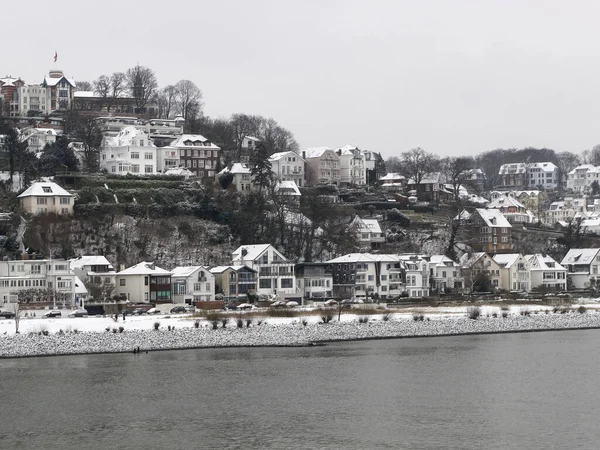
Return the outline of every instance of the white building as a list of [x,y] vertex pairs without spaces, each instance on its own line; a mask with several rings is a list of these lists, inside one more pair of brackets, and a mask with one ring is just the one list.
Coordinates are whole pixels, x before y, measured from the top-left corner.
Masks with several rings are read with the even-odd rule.
[[389,173],[384,176],[379,178],[379,182],[382,183],[381,187],[385,190],[391,192],[402,192],[407,184],[407,180],[404,176],[397,173]]
[[172,303],[171,286],[171,272],[157,267],[151,262],[141,262],[117,273],[116,295],[133,303],[143,302],[144,303]]
[[301,187],[305,185],[304,168],[305,160],[300,155],[293,151],[273,153],[269,158],[274,176],[275,180],[282,181],[293,181],[297,186]]
[[339,158],[340,166],[340,184],[344,186],[351,185],[366,185],[366,178],[365,157],[361,150],[356,147],[347,145],[337,149],[336,152]]
[[444,292],[445,289],[464,289],[464,279],[461,273],[460,265],[444,255],[433,255],[428,258],[429,278],[431,288],[435,289],[439,292]]
[[600,248],[580,248],[576,249],[570,249],[561,262],[561,266],[566,267],[568,271],[568,288],[582,289],[587,288],[591,278],[598,278],[600,270]]
[[403,263],[405,267],[406,289],[409,297],[425,297],[429,296],[429,289],[430,285],[429,278],[429,265],[427,260],[421,255],[399,255],[400,259]]
[[514,253],[510,254],[497,254],[493,256],[494,261],[500,266],[500,280],[499,287],[507,291],[518,291],[529,292],[531,288],[529,261],[522,255],[518,253]]
[[27,150],[33,152],[39,157],[46,145],[55,143],[58,135],[57,131],[51,128],[35,128],[31,127],[23,130],[19,141],[27,143]]
[[133,126],[126,126],[113,138],[105,138],[105,144],[101,150],[100,155],[100,168],[105,169],[112,174],[126,175],[127,174],[157,174],[157,155],[156,148],[151,141],[147,134]]
[[582,193],[591,191],[591,186],[594,181],[600,183],[600,166],[596,166],[589,164],[585,164],[576,167],[567,174],[567,189]]
[[[13,303],[18,301],[22,303],[33,302],[51,302],[57,306],[66,307],[78,306],[78,300],[75,293],[76,276],[71,271],[67,260],[49,260],[16,260],[0,262],[0,297],[3,303]],[[18,298],[24,295],[28,298]]]
[[47,89],[39,85],[26,85],[17,88],[17,94],[19,105],[19,111],[22,116],[26,116],[29,112],[36,113],[40,115],[44,115],[48,113],[46,104],[47,98]]
[[295,266],[296,283],[304,299],[319,300],[324,300],[332,297],[333,287],[333,278],[331,270],[331,266],[327,263],[319,262],[309,262],[305,263],[300,263]]
[[26,213],[33,214],[41,214],[52,213],[60,215],[73,215],[74,195],[70,193],[54,182],[46,181],[35,181],[26,190],[17,197],[19,199],[21,207]]
[[182,267],[177,267],[172,270],[171,280],[172,284],[172,294],[174,303],[183,303],[191,305],[201,301],[209,301],[214,300],[215,290],[215,277],[208,268],[200,266],[186,266]]
[[233,178],[231,183],[238,191],[247,193],[255,189],[256,185],[252,183],[253,178],[250,167],[244,163],[234,163],[220,171],[216,176],[216,180],[219,181],[220,177],[227,174],[231,174]]
[[536,254],[531,255],[526,255],[525,257],[529,263],[530,269],[531,289],[558,290],[563,291],[567,291],[567,269],[561,265],[548,255]]
[[357,215],[356,215],[350,223],[350,227],[354,229],[361,245],[371,248],[376,248],[380,246],[380,244],[385,242],[385,236],[384,236],[379,223],[377,219],[364,219]]
[[279,252],[271,244],[260,244],[256,245],[242,245],[235,250],[232,255],[232,265],[245,265],[258,272],[258,281],[257,294],[271,295],[274,294],[280,297],[295,295],[299,294],[296,288],[296,282],[294,272],[294,264]]
[[165,147],[155,147],[156,155],[156,167],[158,172],[165,174],[170,171],[180,168],[179,150],[173,147],[167,146]]
[[321,184],[329,184],[340,185],[340,160],[338,154],[332,149],[328,147],[314,147],[302,151],[302,156],[305,161],[305,172],[306,184],[310,186]]
[[537,163],[527,163],[527,179],[528,177],[527,186],[539,188],[546,190],[553,190],[558,188],[559,180],[559,171],[557,166],[550,162],[541,162]]

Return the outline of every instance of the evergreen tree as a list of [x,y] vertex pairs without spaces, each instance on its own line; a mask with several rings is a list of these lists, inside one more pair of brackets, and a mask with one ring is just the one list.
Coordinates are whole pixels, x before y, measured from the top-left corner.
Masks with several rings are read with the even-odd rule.
[[262,189],[268,189],[273,183],[273,179],[272,166],[269,160],[269,153],[266,146],[263,142],[259,142],[256,146],[255,151],[250,156],[249,162],[251,167],[252,183],[258,186]]

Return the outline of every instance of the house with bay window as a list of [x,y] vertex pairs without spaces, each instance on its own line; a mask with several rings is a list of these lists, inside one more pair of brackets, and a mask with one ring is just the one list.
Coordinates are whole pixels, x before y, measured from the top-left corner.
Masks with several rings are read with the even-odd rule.
[[152,262],[142,262],[121,271],[116,274],[116,284],[115,291],[116,295],[133,303],[172,303],[171,284],[171,277],[172,273],[164,269],[158,267]]
[[208,268],[201,266],[184,266],[174,268],[171,272],[172,293],[173,303],[185,303],[191,305],[201,301],[210,301],[214,300],[215,284],[215,277]]
[[531,282],[529,262],[524,255],[517,253],[513,253],[509,254],[497,254],[493,256],[494,261],[500,266],[500,279],[499,288],[509,291],[518,291],[529,292],[531,288]]
[[60,215],[73,215],[74,195],[70,193],[54,182],[44,181],[37,181],[18,196],[21,207],[26,213],[33,214],[41,214],[52,213]]
[[256,290],[257,294],[272,295],[276,295],[280,297],[286,297],[297,294],[296,281],[294,269],[294,263],[290,261],[270,244],[259,244],[257,245],[242,245],[235,250],[232,255],[232,265],[245,265],[257,271],[258,273],[258,285]]

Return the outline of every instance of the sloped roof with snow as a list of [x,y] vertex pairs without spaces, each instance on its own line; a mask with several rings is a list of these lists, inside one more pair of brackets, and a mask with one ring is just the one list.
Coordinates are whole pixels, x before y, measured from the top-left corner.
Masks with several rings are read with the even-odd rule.
[[444,255],[433,255],[429,257],[429,262],[437,265],[446,266],[445,262],[446,263],[451,263],[454,265],[457,263],[450,258]]
[[269,158],[270,161],[276,161],[286,157],[291,156],[295,157],[299,159],[299,161],[304,161],[304,159],[297,152],[293,151],[287,151],[285,152],[281,152],[273,153]]
[[527,168],[529,169],[534,168],[538,168],[542,170],[544,172],[553,172],[557,170],[558,169],[557,167],[554,163],[550,162],[540,162],[536,163],[529,163]]
[[179,266],[172,269],[171,274],[172,278],[186,278],[190,276],[196,272],[197,271],[202,269],[206,270],[204,267],[200,266]]
[[247,164],[243,163],[235,163],[230,167],[226,167],[219,172],[218,175],[227,174],[225,173],[238,174],[251,174],[251,170],[249,166]]
[[[241,260],[246,260],[253,261],[257,259],[266,251],[273,246],[270,244],[256,244],[252,245],[243,245],[237,248],[232,254],[232,261]],[[287,260],[284,256],[273,247],[273,251],[281,257],[284,261]],[[246,254],[242,255],[242,250],[246,250]]]
[[522,255],[519,253],[513,253],[511,254],[496,254],[491,258],[501,266],[505,268],[511,268],[519,259]]
[[552,258],[548,255],[536,254],[530,255],[525,255],[525,258],[529,261],[531,270],[551,270],[566,271],[567,269],[565,268]]
[[470,254],[468,253],[463,254],[460,258],[459,261],[461,268],[470,268],[480,260],[487,253],[483,252],[475,252]]
[[305,150],[303,150],[302,154],[304,155],[306,159],[313,158],[318,158],[322,156],[325,152],[330,151],[334,153],[337,156],[332,148],[328,147],[312,147],[314,148],[309,148]]
[[171,272],[161,268],[155,266],[154,262],[141,262],[117,273],[120,275],[171,275]]
[[510,163],[506,164],[503,164],[500,166],[498,174],[501,175],[509,174],[524,173],[526,172],[526,164],[524,163]]
[[175,147],[181,148],[194,147],[200,147],[208,149],[214,149],[218,150],[221,148],[216,145],[203,136],[196,134],[183,134],[169,145]]
[[75,80],[73,79],[66,78],[65,76],[57,77],[52,77],[46,76],[43,81],[42,85],[47,86],[51,86],[49,87],[55,86],[61,81],[64,79],[66,81],[73,87],[77,86],[76,85]]
[[504,195],[497,198],[488,204],[488,208],[500,208],[504,207],[513,206],[520,209],[525,209],[524,205],[514,197],[508,195]]
[[131,125],[123,127],[115,137],[110,137],[106,139],[106,144],[110,147],[116,147],[133,146],[135,145],[134,140],[137,137],[141,135],[146,139],[149,139],[147,133]]
[[175,175],[179,176],[190,177],[194,176],[194,173],[189,170],[189,169],[181,167],[177,167],[179,168],[171,168],[165,171],[163,175]]
[[53,182],[42,182],[35,182],[21,194],[17,198],[31,197],[29,196],[44,197],[60,196],[63,197],[72,197],[75,195],[70,193],[57,184]]
[[580,249],[570,249],[561,261],[561,265],[588,265],[593,262],[596,257],[600,251],[600,248],[582,248]]
[[281,192],[282,195],[301,196],[301,192],[295,182],[295,181],[286,180],[282,181],[278,181],[275,186],[275,192]]
[[74,293],[77,294],[81,295],[85,295],[89,292],[88,291],[81,279],[77,276],[75,276],[74,283]]
[[495,209],[487,209],[477,208],[476,210],[479,215],[483,219],[487,226],[492,227],[502,227],[511,228],[511,225],[503,214],[499,210]]
[[72,269],[81,269],[87,266],[108,266],[109,268],[113,268],[112,264],[108,261],[106,257],[101,255],[85,255],[69,260],[71,270]]
[[389,173],[379,178],[379,181],[401,181],[406,179],[403,175],[396,173]]
[[381,254],[359,253],[351,253],[336,258],[331,260],[327,261],[327,263],[346,263],[369,262],[401,262],[399,255],[389,254]]
[[245,265],[230,265],[228,266],[217,266],[210,269],[208,270],[213,274],[220,274],[224,272],[229,269],[231,269],[237,272],[243,269],[245,269],[249,271],[255,272],[257,271]]

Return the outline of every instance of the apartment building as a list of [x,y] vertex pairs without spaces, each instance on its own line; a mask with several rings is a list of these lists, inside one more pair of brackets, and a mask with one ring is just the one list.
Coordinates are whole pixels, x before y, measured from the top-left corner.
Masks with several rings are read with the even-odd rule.
[[207,185],[213,183],[219,164],[220,147],[211,142],[203,136],[199,135],[184,134],[179,137],[169,145],[178,150],[181,165],[192,172],[200,179],[202,183]]
[[114,137],[105,137],[105,144],[100,152],[100,168],[105,169],[112,174],[124,175],[129,174],[141,175],[146,174],[157,174],[157,153],[156,148],[150,139],[149,135],[134,126],[129,125],[122,128],[120,132]]
[[341,180],[340,175],[340,160],[338,155],[333,149],[326,147],[308,148],[302,152],[302,156],[305,161],[305,170],[306,184],[310,186],[321,184],[330,184],[339,185]]

